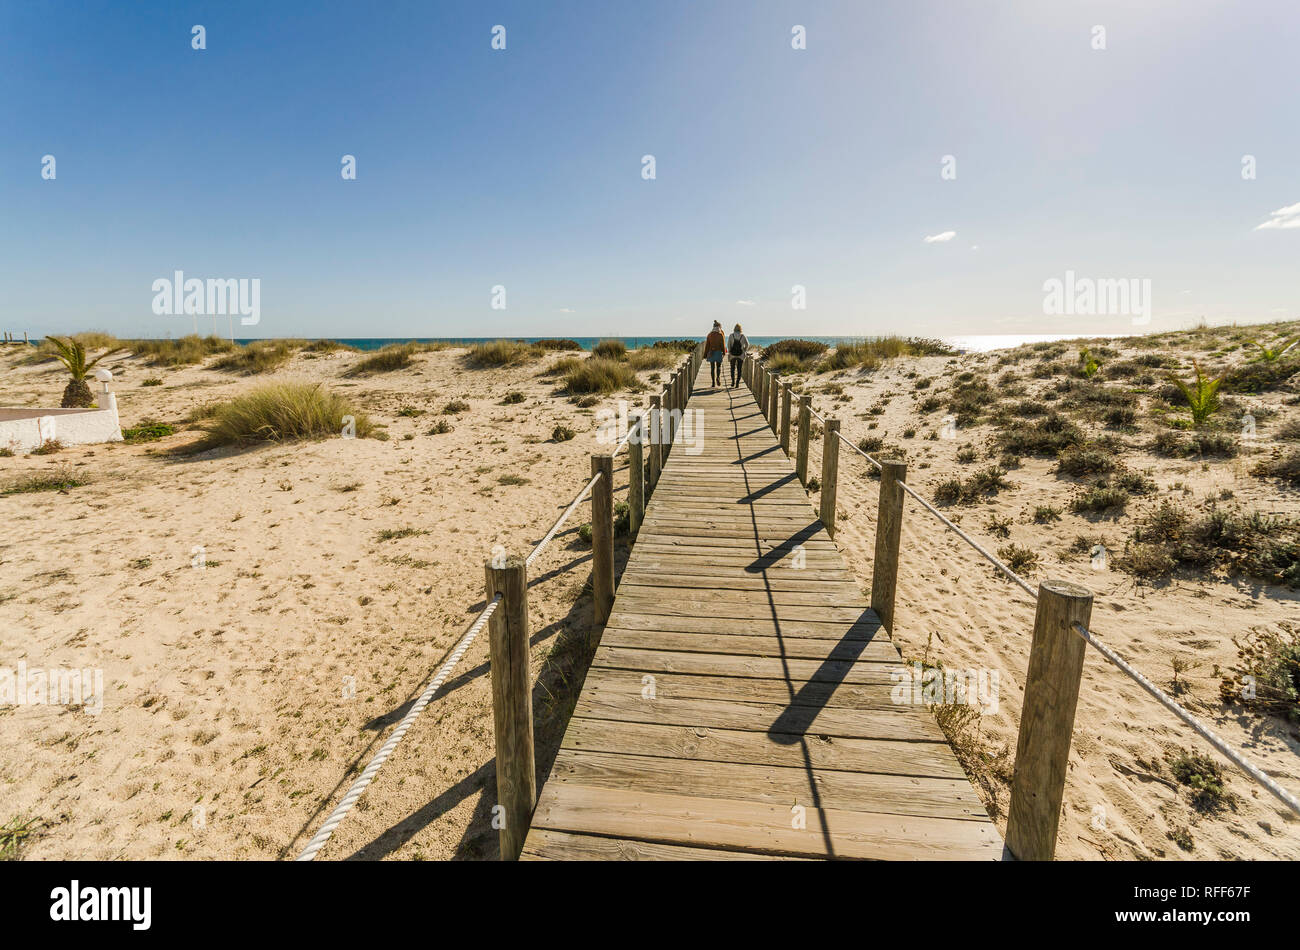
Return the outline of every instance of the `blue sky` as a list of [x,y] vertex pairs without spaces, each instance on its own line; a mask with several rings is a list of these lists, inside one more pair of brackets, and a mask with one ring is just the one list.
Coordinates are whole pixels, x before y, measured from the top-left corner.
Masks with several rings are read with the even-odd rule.
[[[1292,0],[768,2],[690,2],[50,3],[0,1],[0,326],[36,334],[98,328],[126,336],[183,335],[193,319],[153,314],[151,282],[160,277],[261,278],[261,323],[240,336],[698,335],[714,317],[759,334],[1130,333],[1129,316],[1044,316],[1044,281],[1065,275],[1151,280],[1155,330],[1210,322],[1275,320],[1300,316],[1300,226],[1257,229],[1275,211],[1300,203],[1300,85],[1294,80],[1300,9]],[[356,155],[357,180],[340,178],[342,155]],[[192,25],[206,27],[206,50],[191,49]],[[490,49],[495,24],[506,26],[506,50]],[[793,25],[806,27],[807,49],[791,49]],[[791,309],[793,285],[806,287],[807,309]],[[1242,179],[1242,155],[1256,156],[1257,178]],[[493,286],[506,287],[506,310],[491,309]],[[943,156],[956,157],[956,179],[940,178]],[[644,154],[655,155],[656,179],[641,178]],[[57,178],[41,179],[44,155],[55,156]],[[1096,25],[1106,28],[1106,50],[1092,48]]]

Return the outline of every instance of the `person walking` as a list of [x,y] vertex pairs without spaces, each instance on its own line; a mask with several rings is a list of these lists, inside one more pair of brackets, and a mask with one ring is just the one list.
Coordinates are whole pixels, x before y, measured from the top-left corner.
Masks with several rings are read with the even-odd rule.
[[726,342],[720,322],[715,320],[711,331],[706,338],[704,350],[706,360],[710,363],[711,381],[712,386],[717,387],[721,386],[721,366],[726,346]]
[[730,357],[730,388],[735,388],[741,380],[742,365],[749,346],[749,342],[738,322],[728,340],[728,353]]

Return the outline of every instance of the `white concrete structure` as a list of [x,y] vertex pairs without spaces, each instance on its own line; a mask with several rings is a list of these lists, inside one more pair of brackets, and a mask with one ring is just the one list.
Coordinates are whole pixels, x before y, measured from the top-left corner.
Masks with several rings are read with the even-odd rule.
[[104,386],[98,397],[99,409],[86,409],[0,408],[0,447],[6,447],[17,453],[29,452],[47,442],[56,440],[65,445],[89,444],[123,440],[118,414],[115,394],[107,390],[112,375],[105,370],[98,370],[96,376]]

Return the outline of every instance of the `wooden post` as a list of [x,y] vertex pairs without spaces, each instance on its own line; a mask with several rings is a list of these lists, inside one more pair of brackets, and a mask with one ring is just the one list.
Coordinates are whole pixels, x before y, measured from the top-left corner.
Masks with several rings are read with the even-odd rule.
[[782,449],[786,455],[790,455],[791,406],[792,402],[792,383],[784,381],[781,385],[781,407],[780,442]]
[[1073,583],[1051,580],[1040,583],[1029,664],[1025,684],[1005,842],[1009,851],[1019,860],[1051,860],[1054,855],[1070,747],[1086,644],[1070,627],[1076,621],[1085,626],[1089,623],[1093,598],[1089,590]]
[[489,560],[486,565],[486,590],[489,601],[499,592],[502,600],[489,620],[490,672],[494,716],[498,804],[502,807],[499,841],[500,858],[509,861],[517,860],[528,830],[537,795],[529,659],[526,564],[523,557],[511,556],[498,568]]
[[829,535],[834,537],[835,531],[839,441],[838,435],[840,426],[840,420],[829,416],[825,419],[821,485],[820,490],[820,517]]
[[632,431],[628,441],[629,463],[629,533],[634,539],[643,520],[645,504],[645,487],[644,442],[646,428],[644,414],[638,410],[633,416]]
[[811,395],[802,393],[799,397],[799,407],[796,454],[796,472],[802,485],[806,487],[808,483],[808,460],[811,425]]
[[661,442],[662,420],[662,396],[653,394],[650,398],[650,416],[647,437],[649,452],[648,477],[648,489],[651,494],[656,485],[662,469],[662,451]]
[[665,396],[666,420],[665,432],[666,430],[665,456],[671,453],[672,446],[676,438],[677,426],[676,416],[678,389],[678,374],[675,370],[671,375]]
[[591,634],[591,645],[594,649],[599,641],[599,628],[603,626],[610,614],[614,598],[613,519],[613,457],[609,455],[591,455],[591,475],[603,475],[593,487],[591,499],[592,511],[592,543],[593,555],[592,578],[593,602],[595,621]]
[[881,479],[870,604],[877,614],[886,630],[892,634],[894,630],[894,610],[898,575],[901,526],[904,498],[902,484],[906,477],[907,466],[905,462],[881,459]]
[[778,374],[774,371],[770,374],[769,385],[769,404],[768,419],[774,434],[778,434],[778,396],[780,387]]

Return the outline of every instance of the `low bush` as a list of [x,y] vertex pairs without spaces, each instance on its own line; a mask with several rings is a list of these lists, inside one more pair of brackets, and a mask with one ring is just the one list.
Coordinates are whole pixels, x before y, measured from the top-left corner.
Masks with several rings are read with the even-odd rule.
[[412,358],[416,348],[412,343],[404,344],[388,344],[369,356],[362,359],[343,374],[347,377],[364,376],[384,372],[390,372],[404,369],[412,365]]
[[592,393],[604,394],[632,388],[638,384],[635,372],[625,363],[592,355],[564,373],[564,384],[570,394]]
[[344,417],[352,417],[355,437],[367,437],[376,429],[368,416],[354,409],[344,398],[325,389],[318,384],[294,383],[278,383],[260,387],[214,407],[209,418],[203,424],[204,435],[186,451],[199,451],[220,446],[239,446],[265,442],[278,442],[339,436],[344,432]]
[[592,348],[592,356],[605,359],[622,361],[627,358],[628,351],[626,345],[620,340],[612,339],[598,341]]
[[292,355],[292,349],[283,341],[257,341],[241,347],[212,363],[209,368],[214,370],[235,372],[245,375],[254,375],[275,370],[288,361]]

